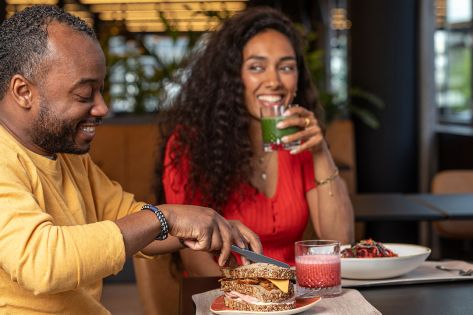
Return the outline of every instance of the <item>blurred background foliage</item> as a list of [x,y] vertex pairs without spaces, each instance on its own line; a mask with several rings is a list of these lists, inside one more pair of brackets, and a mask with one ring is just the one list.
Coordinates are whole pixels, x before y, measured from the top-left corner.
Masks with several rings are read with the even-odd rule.
[[[128,33],[125,26],[118,23],[108,24],[102,31],[102,45],[107,56],[108,68],[107,86],[105,90],[109,92],[106,97],[114,115],[155,113],[166,104],[179,89],[180,79],[184,73],[183,62],[191,51],[200,43],[204,32],[178,31],[171,20],[160,14],[160,18],[165,25],[165,31],[158,36],[135,33]],[[327,88],[328,82],[326,67],[323,49],[317,48],[317,34],[313,31],[306,30],[300,25],[295,25],[300,31],[305,43],[305,58],[313,80],[319,91],[319,96],[325,110],[325,119],[327,125],[335,119],[347,119],[353,117],[360,119],[364,124],[372,128],[378,128],[379,122],[376,116],[376,110],[384,109],[384,102],[374,94],[355,87],[349,87],[347,91],[343,91],[348,97],[339,97],[340,91],[332,91]],[[229,11],[200,11],[195,14],[204,14],[221,22],[230,16]],[[162,55],[164,48],[152,44],[163,40],[165,37],[170,53]],[[120,45],[113,45],[114,41],[119,41]],[[115,46],[122,47],[116,50]]]

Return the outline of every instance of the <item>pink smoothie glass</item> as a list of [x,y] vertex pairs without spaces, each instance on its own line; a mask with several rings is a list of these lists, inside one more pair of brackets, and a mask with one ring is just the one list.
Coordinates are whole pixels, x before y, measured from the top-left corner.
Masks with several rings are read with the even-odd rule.
[[331,296],[341,294],[341,274],[340,251],[340,242],[332,240],[307,240],[296,242],[295,246],[296,278],[297,282],[296,291],[298,297]]

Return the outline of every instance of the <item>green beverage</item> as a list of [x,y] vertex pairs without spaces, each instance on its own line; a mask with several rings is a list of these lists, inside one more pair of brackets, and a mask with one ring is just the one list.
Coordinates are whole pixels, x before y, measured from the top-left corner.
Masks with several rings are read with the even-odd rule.
[[263,138],[264,151],[268,152],[283,149],[289,150],[296,146],[300,144],[300,140],[295,143],[283,143],[281,139],[283,137],[300,131],[300,127],[290,127],[282,129],[278,129],[276,126],[279,122],[285,119],[287,117],[277,116],[271,117],[263,117],[261,121],[262,132]]

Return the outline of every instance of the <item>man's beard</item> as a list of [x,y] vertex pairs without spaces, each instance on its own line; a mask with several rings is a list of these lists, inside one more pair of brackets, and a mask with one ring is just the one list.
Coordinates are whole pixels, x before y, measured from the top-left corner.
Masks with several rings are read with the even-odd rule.
[[83,154],[88,152],[90,148],[90,143],[79,147],[74,141],[77,131],[77,126],[79,122],[61,120],[60,117],[51,110],[51,106],[42,97],[38,116],[33,125],[31,137],[34,143],[51,154],[60,153]]

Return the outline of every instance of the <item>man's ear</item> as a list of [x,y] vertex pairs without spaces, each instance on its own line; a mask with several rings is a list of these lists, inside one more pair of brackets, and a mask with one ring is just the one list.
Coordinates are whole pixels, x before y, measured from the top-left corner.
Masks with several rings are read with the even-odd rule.
[[33,95],[32,86],[30,82],[23,76],[18,74],[15,74],[10,81],[10,89],[12,96],[15,100],[18,105],[24,109],[30,109],[32,106],[32,101]]

